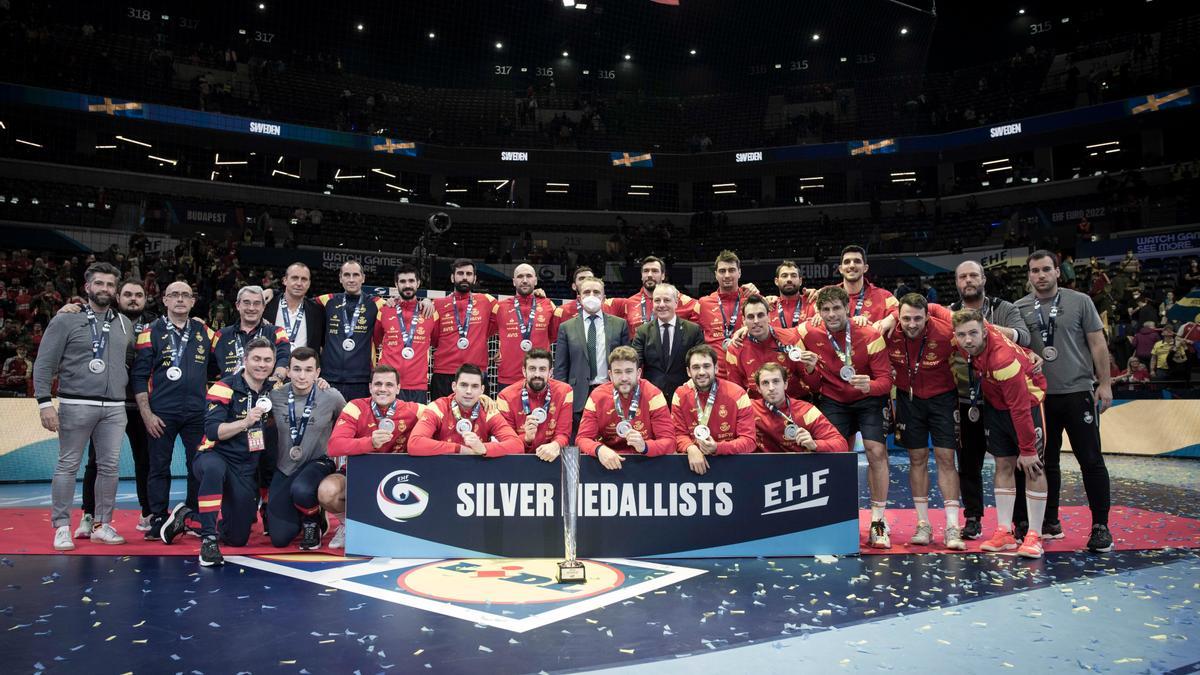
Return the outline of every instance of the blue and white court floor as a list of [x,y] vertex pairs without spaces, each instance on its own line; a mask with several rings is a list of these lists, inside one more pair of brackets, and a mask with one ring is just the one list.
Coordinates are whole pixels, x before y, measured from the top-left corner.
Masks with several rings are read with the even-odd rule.
[[[7,556],[0,559],[0,671],[16,673],[330,673],[431,672],[518,673],[598,671],[659,673],[732,673],[873,672],[972,673],[1097,671],[1123,673],[1200,673],[1200,557],[1195,550],[1167,549],[1104,554],[1056,553],[1032,562],[1005,555],[908,555],[807,558],[592,562],[595,580],[577,591],[549,582],[554,561],[428,561],[349,559],[298,562],[287,556],[232,557],[224,568],[202,569],[193,558],[137,556]],[[1200,462],[1183,459],[1108,457],[1115,503],[1191,518],[1200,517]],[[48,503],[48,485],[0,485],[0,507],[40,507]],[[892,504],[911,507],[905,459],[893,456]],[[1064,457],[1063,504],[1086,503],[1076,465]],[[121,483],[122,507],[133,504],[132,483]]]

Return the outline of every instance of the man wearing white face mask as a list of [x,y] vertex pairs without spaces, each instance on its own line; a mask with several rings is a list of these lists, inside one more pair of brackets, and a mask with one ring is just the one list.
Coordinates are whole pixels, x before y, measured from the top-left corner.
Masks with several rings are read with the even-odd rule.
[[584,407],[592,389],[608,381],[607,364],[608,354],[616,347],[630,344],[628,323],[622,318],[603,313],[604,285],[603,280],[593,277],[584,279],[579,286],[581,314],[563,323],[559,330],[556,345],[553,379],[571,384],[574,394],[573,431],[577,431]]

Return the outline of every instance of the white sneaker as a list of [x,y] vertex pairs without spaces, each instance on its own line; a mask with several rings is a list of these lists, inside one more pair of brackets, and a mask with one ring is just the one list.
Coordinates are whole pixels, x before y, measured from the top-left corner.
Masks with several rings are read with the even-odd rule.
[[110,545],[116,545],[125,544],[126,540],[108,523],[104,523],[97,526],[91,533],[90,538],[92,542]]
[[329,546],[330,549],[344,549],[345,545],[345,525],[339,525],[330,541]]
[[90,538],[94,525],[94,520],[91,514],[84,513],[77,528],[74,533],[74,537],[78,539]]
[[136,530],[142,532],[146,532],[150,531],[152,525],[151,524],[152,516],[140,516],[138,522],[136,526]]
[[56,528],[53,546],[55,550],[62,551],[67,551],[74,550],[75,546],[72,539],[72,534],[69,525],[64,525]]

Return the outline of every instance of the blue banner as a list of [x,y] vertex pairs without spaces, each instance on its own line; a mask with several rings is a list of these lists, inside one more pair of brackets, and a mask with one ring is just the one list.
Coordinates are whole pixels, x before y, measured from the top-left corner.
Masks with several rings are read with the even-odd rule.
[[1077,245],[1077,257],[1081,259],[1091,257],[1116,259],[1124,256],[1127,251],[1133,251],[1137,257],[1155,257],[1187,255],[1200,252],[1200,230],[1193,229],[1187,230],[1122,237],[1098,241],[1083,241]]
[[[619,471],[605,470],[594,457],[581,456],[577,511],[577,544],[580,557],[647,557],[666,558],[788,556],[858,553],[859,545],[857,498],[857,456],[852,453],[765,454],[711,457],[709,472],[701,477],[690,471],[685,455],[647,458],[629,455]],[[564,554],[560,465],[526,455],[489,459],[467,456],[415,457],[391,454],[351,456],[347,474],[347,553],[363,555],[412,558],[483,557],[560,557]]]

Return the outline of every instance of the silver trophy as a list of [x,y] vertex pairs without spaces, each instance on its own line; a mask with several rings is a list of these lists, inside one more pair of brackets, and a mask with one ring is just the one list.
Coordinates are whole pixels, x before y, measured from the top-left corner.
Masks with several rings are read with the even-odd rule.
[[560,561],[557,579],[559,583],[586,583],[586,574],[584,564],[576,559],[576,527],[577,495],[579,480],[579,448],[573,445],[564,449],[559,456],[562,469],[562,502],[564,529],[565,561]]

